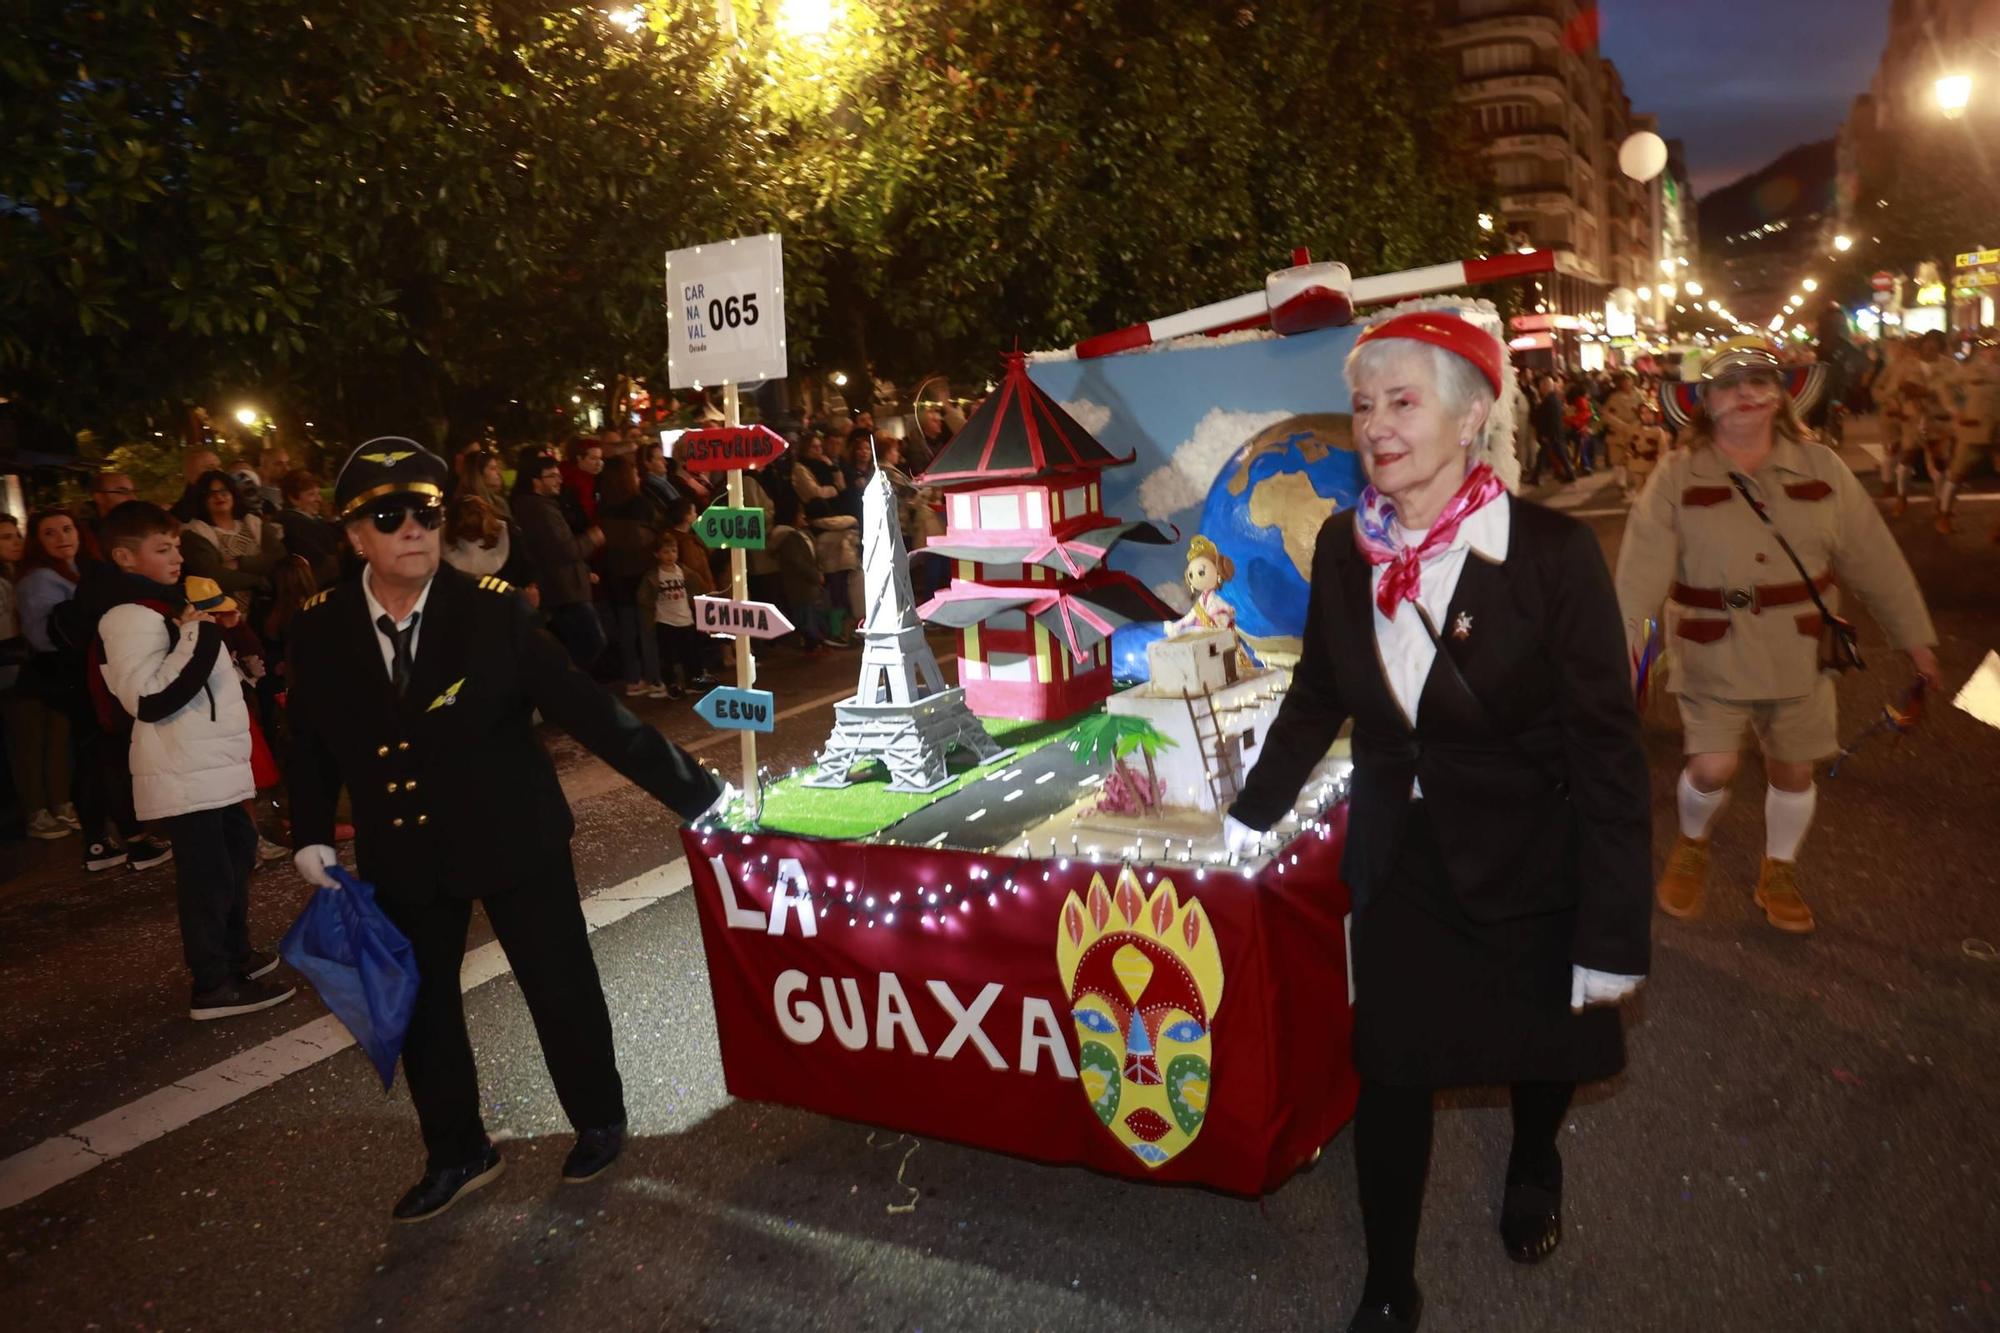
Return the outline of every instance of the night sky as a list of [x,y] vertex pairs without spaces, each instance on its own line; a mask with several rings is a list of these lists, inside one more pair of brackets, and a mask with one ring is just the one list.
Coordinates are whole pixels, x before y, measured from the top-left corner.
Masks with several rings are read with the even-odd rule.
[[1868,88],[1886,43],[1888,0],[1601,0],[1601,51],[1616,64],[1636,112],[1656,114],[1662,135],[1684,139],[1694,189],[1703,195],[1759,168],[1794,145],[1833,136],[1849,111],[1853,98]]

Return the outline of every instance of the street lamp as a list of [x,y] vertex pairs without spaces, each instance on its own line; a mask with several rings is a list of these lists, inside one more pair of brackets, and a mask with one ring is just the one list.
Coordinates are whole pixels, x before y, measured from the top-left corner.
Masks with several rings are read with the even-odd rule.
[[1808,293],[1815,292],[1818,288],[1819,284],[1815,278],[1807,277],[1801,284],[1804,291]]
[[247,405],[237,408],[233,415],[240,424],[246,427],[255,426],[261,418],[261,414],[256,408]]
[[1970,101],[1972,82],[1970,75],[1961,73],[1939,77],[1934,83],[1934,92],[1941,111],[1947,119],[1957,119],[1963,115]]
[[1702,284],[1698,281],[1691,279],[1685,283],[1685,290],[1688,295],[1700,297],[1705,292]]
[[1835,235],[1833,243],[1836,251],[1844,253],[1850,250],[1853,244],[1852,238],[1844,234]]
[[1636,296],[1641,301],[1651,301],[1653,294],[1652,289],[1647,286],[1643,286],[1637,289]]
[[820,38],[826,36],[834,24],[836,0],[782,0],[777,20],[779,28],[789,36],[804,38]]

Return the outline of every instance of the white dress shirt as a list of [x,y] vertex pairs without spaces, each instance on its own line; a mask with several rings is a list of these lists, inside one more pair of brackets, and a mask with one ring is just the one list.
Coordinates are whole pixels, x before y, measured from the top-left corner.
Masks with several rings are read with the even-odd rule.
[[[386,675],[393,680],[394,641],[380,629],[379,621],[387,612],[374,593],[372,587],[372,568],[364,568],[361,580],[370,623],[376,633]],[[431,583],[427,582],[408,615],[395,623],[398,631],[409,629],[426,605]],[[415,664],[418,640],[423,630],[418,620],[409,642],[410,661]]]
[[[1470,551],[1495,564],[1506,559],[1511,527],[1510,506],[1503,496],[1487,503],[1464,520],[1449,547],[1420,566],[1419,601],[1440,636],[1453,634],[1454,626],[1443,623]],[[1384,616],[1374,599],[1388,566],[1377,565],[1371,570],[1370,599],[1378,655],[1392,693],[1412,728],[1416,727],[1422,693],[1436,657],[1436,647],[1414,605],[1406,601],[1396,603],[1393,618]],[[1428,530],[1406,530],[1402,535],[1406,547],[1420,546]],[[1412,798],[1421,796],[1420,787],[1413,781]],[[1469,634],[1478,627],[1466,625]]]

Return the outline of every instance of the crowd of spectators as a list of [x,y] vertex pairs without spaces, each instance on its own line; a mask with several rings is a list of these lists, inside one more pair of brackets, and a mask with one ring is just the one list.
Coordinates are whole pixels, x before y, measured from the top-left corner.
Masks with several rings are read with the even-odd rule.
[[[522,590],[578,667],[639,696],[679,700],[716,683],[733,664],[733,644],[696,631],[693,598],[730,591],[729,553],[707,548],[693,530],[701,509],[727,499],[720,475],[688,473],[659,436],[633,426],[502,451],[488,440],[459,451],[447,493],[443,559],[467,575],[502,579]],[[130,723],[89,689],[98,623],[119,598],[119,574],[102,535],[107,515],[140,497],[131,477],[110,470],[94,476],[83,504],[0,516],[0,718],[21,834],[51,841],[78,836],[86,869],[155,865],[173,855],[168,841],[135,818],[129,757]],[[285,646],[292,618],[318,591],[358,572],[341,529],[324,514],[330,477],[295,465],[289,449],[274,445],[228,462],[203,447],[183,455],[182,489],[171,505],[184,585],[228,602],[224,635],[258,737],[260,787],[269,806],[281,780]],[[748,554],[749,597],[777,605],[798,629],[780,650],[815,656],[852,646],[861,611],[861,492],[878,467],[894,482],[905,539],[914,550],[942,526],[935,496],[910,480],[950,436],[944,412],[927,409],[907,441],[880,434],[868,412],[793,423],[782,456],[744,478],[745,503],[765,512],[767,545]],[[933,558],[912,563],[918,589],[936,588],[945,574]],[[282,850],[267,840],[259,851],[269,859]]]

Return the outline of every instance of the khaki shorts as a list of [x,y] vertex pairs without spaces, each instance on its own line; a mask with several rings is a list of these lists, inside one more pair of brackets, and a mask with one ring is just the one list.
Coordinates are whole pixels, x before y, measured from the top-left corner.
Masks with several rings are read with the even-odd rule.
[[1746,727],[1754,731],[1764,756],[1782,763],[1809,763],[1838,753],[1836,701],[1833,680],[1822,676],[1812,692],[1804,697],[1770,700],[1735,700],[1682,693],[1677,696],[1684,730],[1684,754],[1738,753]]

